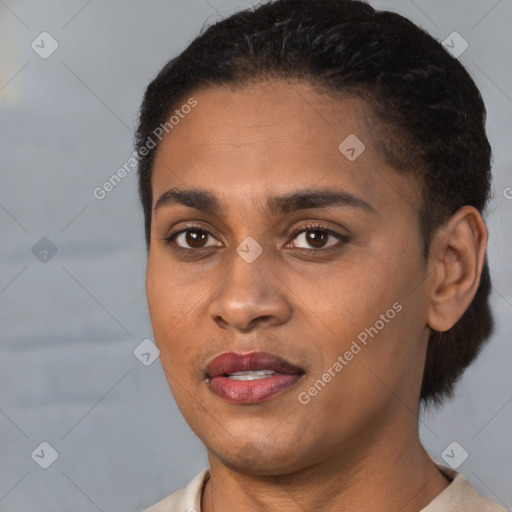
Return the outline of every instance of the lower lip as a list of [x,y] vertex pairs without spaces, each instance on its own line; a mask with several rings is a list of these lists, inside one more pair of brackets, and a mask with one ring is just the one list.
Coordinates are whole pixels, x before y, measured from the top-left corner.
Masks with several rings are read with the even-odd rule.
[[248,380],[233,380],[227,377],[223,376],[214,377],[210,379],[209,384],[211,391],[228,402],[239,404],[254,404],[266,400],[279,394],[290,388],[294,385],[301,379],[302,375],[298,374],[276,374],[262,379]]

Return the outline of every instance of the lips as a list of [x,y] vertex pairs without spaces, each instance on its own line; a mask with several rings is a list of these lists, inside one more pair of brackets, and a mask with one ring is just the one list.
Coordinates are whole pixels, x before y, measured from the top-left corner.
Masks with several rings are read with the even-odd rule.
[[254,352],[243,354],[231,352],[219,355],[208,364],[206,370],[206,381],[211,391],[228,402],[240,404],[254,404],[270,398],[285,391],[297,383],[305,372],[300,368],[275,355],[264,352]]

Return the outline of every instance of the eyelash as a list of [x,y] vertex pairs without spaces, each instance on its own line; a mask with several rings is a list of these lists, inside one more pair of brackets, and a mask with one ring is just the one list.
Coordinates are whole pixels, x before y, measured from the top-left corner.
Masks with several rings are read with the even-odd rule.
[[[326,252],[330,250],[337,249],[343,244],[349,242],[349,237],[341,234],[321,224],[313,223],[298,227],[290,233],[290,241],[294,240],[299,235],[305,232],[312,231],[322,231],[338,239],[339,243],[323,248],[314,248],[310,249],[298,248],[313,253]],[[174,241],[179,235],[188,231],[197,231],[202,232],[213,238],[216,238],[210,231],[202,227],[195,225],[187,225],[185,228],[178,231],[163,239],[165,243],[171,246],[176,253],[189,254],[193,252],[197,252],[210,249],[210,247],[196,248],[185,248],[175,245]]]

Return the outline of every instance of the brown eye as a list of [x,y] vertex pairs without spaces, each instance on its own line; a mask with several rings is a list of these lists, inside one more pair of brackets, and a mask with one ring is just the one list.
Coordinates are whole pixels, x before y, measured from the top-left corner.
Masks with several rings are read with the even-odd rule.
[[218,245],[222,244],[210,243],[210,240],[215,241],[212,235],[207,230],[196,228],[190,228],[176,233],[170,237],[170,241],[171,241],[180,248],[185,249],[198,249]]
[[346,237],[333,231],[332,230],[318,227],[313,227],[309,228],[305,227],[296,233],[293,239],[293,247],[304,249],[323,249],[346,241]]
[[202,231],[194,231],[190,230],[185,233],[185,239],[188,244],[193,247],[202,247],[209,236],[206,232]]
[[311,245],[316,248],[320,248],[324,246],[327,241],[329,234],[324,231],[318,230],[312,231],[306,231],[306,241]]

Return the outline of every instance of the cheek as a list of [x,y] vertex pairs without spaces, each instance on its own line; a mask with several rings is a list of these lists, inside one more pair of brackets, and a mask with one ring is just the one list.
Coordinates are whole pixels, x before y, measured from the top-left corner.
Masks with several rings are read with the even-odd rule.
[[[153,254],[149,255],[146,276],[146,289],[148,306],[155,342],[160,351],[160,360],[173,394],[180,395],[182,386],[178,382],[184,383],[190,379],[190,368],[195,366],[198,347],[204,346],[204,334],[201,336],[205,318],[205,309],[204,294],[209,285],[201,284],[201,280],[188,277],[176,270],[175,266],[163,255],[159,254],[155,249]],[[193,381],[202,380],[202,375],[197,374]]]
[[185,414],[194,401],[187,400],[190,394],[189,369],[195,358],[192,350],[194,343],[193,336],[195,331],[191,329],[187,320],[194,312],[186,301],[183,288],[175,285],[168,269],[161,270],[159,266],[148,262],[148,267],[146,279],[146,287],[148,306],[155,342],[160,351],[160,360],[165,376],[179,409]]
[[171,267],[155,258],[150,256],[146,274],[146,290],[149,313],[155,340],[161,351],[165,351],[171,340],[175,346],[183,338],[179,334],[185,326],[187,316],[193,313],[193,297],[188,296],[192,287],[183,287],[178,283]]
[[[326,335],[322,343],[327,369],[334,363],[338,356],[347,353],[350,367],[368,367],[384,375],[408,369],[412,364],[416,368],[421,355],[420,346],[424,320],[424,303],[421,283],[424,276],[424,268],[416,254],[396,245],[393,251],[358,251],[357,257],[344,259],[343,263],[321,281],[322,286],[311,284],[307,293],[308,301],[316,316],[323,320]],[[356,359],[360,364],[353,364]]]
[[333,268],[319,279],[304,281],[302,295],[310,310],[309,314],[313,320],[317,318],[322,321],[329,338],[339,339],[338,343],[334,343],[335,349],[342,349],[345,341],[349,341],[361,331],[379,319],[379,315],[387,311],[397,299],[401,285],[397,279],[390,276],[390,270],[379,258],[363,257],[359,255],[352,261],[347,258]]

